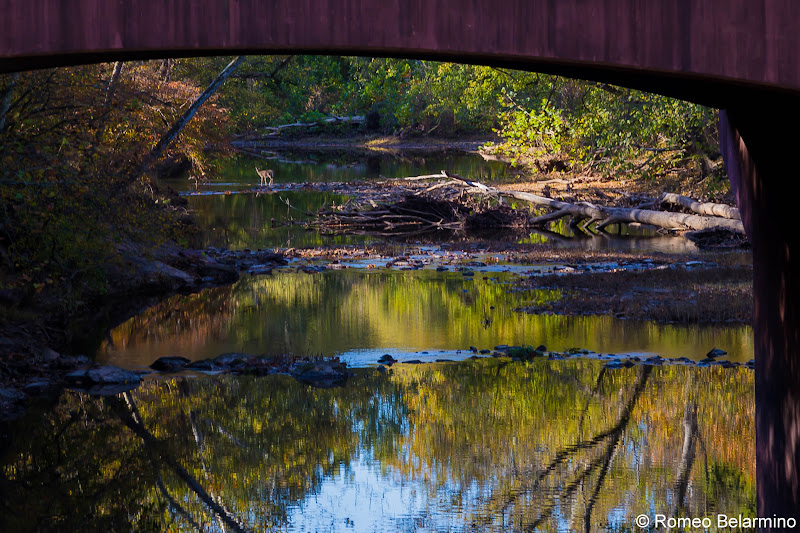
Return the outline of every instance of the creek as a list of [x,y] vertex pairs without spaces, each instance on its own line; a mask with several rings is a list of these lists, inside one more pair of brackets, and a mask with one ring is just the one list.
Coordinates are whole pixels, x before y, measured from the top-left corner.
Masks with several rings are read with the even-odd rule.
[[[745,368],[697,367],[693,365],[638,366],[612,370],[589,358],[521,362],[489,357],[473,358],[472,348],[491,350],[498,345],[544,345],[559,352],[575,347],[603,354],[651,354],[700,360],[711,347],[725,348],[731,361],[745,362],[753,357],[752,327],[739,325],[677,326],[599,316],[571,317],[521,313],[518,308],[559,298],[557,290],[519,291],[514,281],[536,265],[491,264],[466,275],[457,268],[404,270],[364,262],[307,274],[297,260],[268,274],[244,275],[236,284],[166,298],[108,331],[96,352],[96,361],[132,369],[144,369],[158,357],[178,355],[195,361],[228,352],[338,356],[355,370],[343,387],[315,388],[283,375],[256,377],[190,373],[148,377],[138,389],[116,396],[102,397],[69,391],[29,409],[24,418],[0,426],[0,468],[3,491],[0,530],[287,531],[630,531],[638,514],[676,516],[755,515],[755,453],[753,372]],[[203,245],[232,250],[374,244],[374,236],[325,236],[273,222],[303,216],[285,202],[306,212],[348,199],[332,192],[294,190],[255,195],[238,193],[259,184],[254,167],[275,169],[275,184],[367,180],[432,173],[445,169],[484,181],[511,179],[506,166],[470,155],[398,154],[361,158],[346,154],[296,154],[271,163],[240,156],[222,166],[216,179],[196,187],[183,177],[169,184],[186,195],[203,229]],[[538,233],[516,238],[516,242],[549,243],[553,246],[674,252],[696,251],[688,240],[634,230],[609,239],[576,238],[565,228],[561,239]],[[376,360],[387,352],[402,362],[379,371]],[[395,243],[399,254],[437,243]],[[426,364],[401,364],[412,358]]]

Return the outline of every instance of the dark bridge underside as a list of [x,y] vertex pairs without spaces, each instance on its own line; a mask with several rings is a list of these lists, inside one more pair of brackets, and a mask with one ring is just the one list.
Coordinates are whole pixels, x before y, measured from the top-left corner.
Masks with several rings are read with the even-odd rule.
[[755,90],[800,94],[800,31],[800,2],[789,0],[276,0],[0,0],[0,72],[123,59],[161,58],[170,56],[283,53],[291,52],[414,57],[500,65],[614,83],[659,92],[721,108],[729,107]]
[[660,93],[723,109],[720,125],[723,152],[753,246],[755,307],[757,472],[759,516],[796,516],[800,505],[800,287],[794,273],[800,270],[800,243],[795,230],[794,197],[785,190],[798,177],[794,156],[800,144],[800,0],[173,0],[0,0],[0,73],[100,61],[210,55],[305,53],[413,57],[497,65],[607,82]]

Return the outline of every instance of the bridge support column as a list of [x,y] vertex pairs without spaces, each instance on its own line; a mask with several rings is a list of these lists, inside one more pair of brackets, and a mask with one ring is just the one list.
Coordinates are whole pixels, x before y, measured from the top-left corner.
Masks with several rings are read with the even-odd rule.
[[746,230],[753,246],[755,307],[754,312],[757,487],[757,514],[762,517],[800,516],[800,244],[798,223],[800,219],[800,200],[791,190],[800,180],[800,103],[778,98],[769,102],[754,100],[720,112],[720,143],[732,185],[736,193]]

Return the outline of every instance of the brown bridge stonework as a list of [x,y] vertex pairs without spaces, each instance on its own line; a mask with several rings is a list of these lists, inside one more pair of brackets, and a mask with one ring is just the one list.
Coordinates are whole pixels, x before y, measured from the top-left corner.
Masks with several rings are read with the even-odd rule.
[[794,205],[788,186],[797,179],[797,166],[790,158],[800,145],[800,0],[153,0],[0,0],[0,73],[103,61],[208,55],[314,53],[422,58],[497,65],[607,82],[669,95],[723,109],[719,126],[723,152],[753,246],[755,306],[757,477],[759,516],[798,516],[800,509],[800,284],[796,279],[800,259],[800,244],[792,228]]

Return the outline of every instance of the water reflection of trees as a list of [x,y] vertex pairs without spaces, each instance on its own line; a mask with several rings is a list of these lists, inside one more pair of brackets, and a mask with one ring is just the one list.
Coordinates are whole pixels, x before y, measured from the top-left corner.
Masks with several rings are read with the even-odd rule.
[[492,347],[498,344],[545,344],[552,349],[564,349],[574,346],[615,351],[650,349],[680,355],[697,347],[722,346],[734,354],[752,353],[752,335],[748,327],[708,328],[686,328],[616,320],[608,316],[569,317],[518,313],[515,308],[531,304],[542,305],[559,297],[557,291],[511,292],[499,273],[479,273],[469,282],[459,273],[378,270],[372,271],[333,271],[320,274],[277,272],[271,276],[246,276],[233,286],[212,288],[193,295],[175,295],[115,328],[100,351],[144,358],[134,362],[147,366],[161,355],[183,355],[192,359],[215,356],[228,350],[256,353],[336,354],[357,349],[394,348],[408,350],[465,349],[470,346]]
[[[514,307],[534,300],[539,304],[557,297],[554,290],[509,294],[508,287],[479,277],[476,281],[467,281],[458,273],[443,274],[429,271],[329,272],[324,274],[278,273],[271,276],[245,277],[232,286],[207,289],[198,294],[174,296],[136,316],[113,330],[102,350],[119,351],[138,345],[139,351],[153,352],[148,347],[160,342],[171,343],[174,351],[191,357],[210,343],[224,339],[228,344],[259,353],[324,353],[329,355],[354,348],[370,348],[377,338],[384,347],[410,343],[423,349],[458,346],[466,348],[473,343],[493,346],[499,338],[519,338],[532,318],[514,311]],[[559,317],[540,317],[541,321],[559,322]]]
[[[457,457],[470,471],[454,486],[469,487],[471,479],[478,482],[483,503],[464,517],[479,530],[510,528],[522,530],[548,529],[557,523],[569,522],[569,530],[595,530],[600,523],[615,527],[630,523],[639,512],[674,510],[693,516],[705,516],[710,510],[755,511],[752,375],[674,367],[632,369],[626,372],[609,372],[581,363],[551,366],[534,371],[513,364],[496,374],[490,365],[483,384],[450,396],[431,376],[418,375],[420,395],[410,418],[424,421],[425,431],[418,431],[414,448],[422,452],[422,471]],[[704,468],[696,468],[693,456],[700,447]],[[694,384],[688,391],[686,383],[712,384],[701,392]],[[484,450],[493,450],[492,461],[485,461]],[[448,465],[448,474],[458,477],[459,471]],[[448,415],[438,416],[442,406],[447,406]],[[486,431],[485,427],[504,428],[501,432]]]
[[47,523],[55,529],[153,530],[262,529],[286,527],[293,509],[360,457],[375,458],[385,475],[419,484],[428,495],[427,507],[408,511],[436,521],[440,501],[448,501],[451,522],[476,530],[529,530],[621,528],[640,512],[679,512],[692,516],[755,511],[752,374],[747,371],[664,367],[608,371],[589,361],[540,362],[532,365],[484,360],[458,365],[396,366],[391,376],[363,372],[342,389],[312,389],[287,377],[180,379],[149,384],[132,393],[104,400],[73,394],[64,395],[54,407],[6,429],[15,435],[3,448],[1,530],[32,531]]

